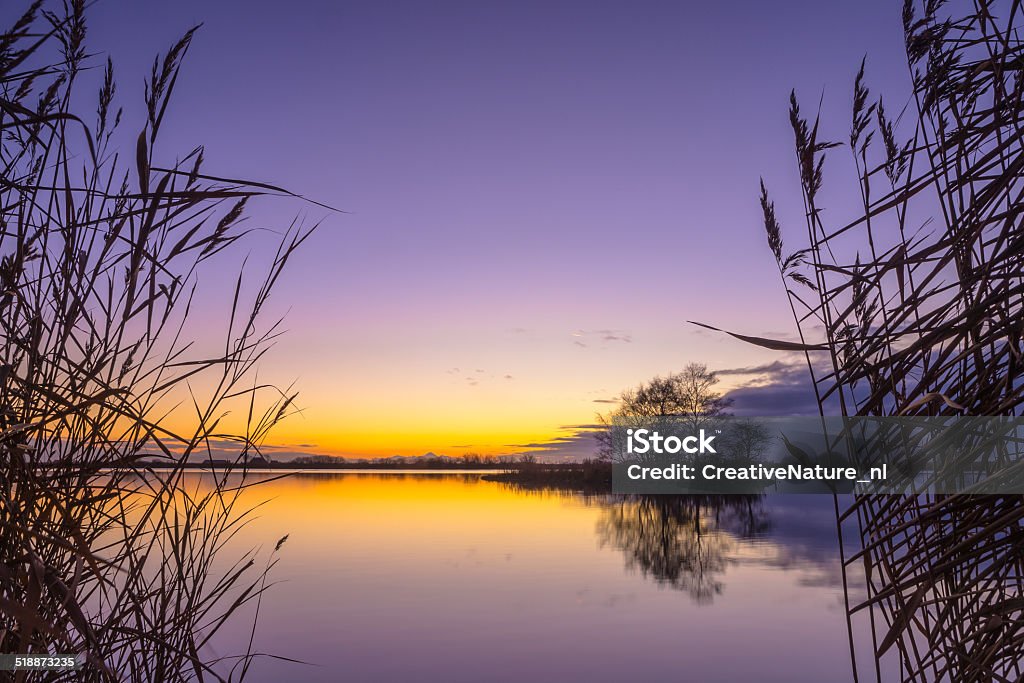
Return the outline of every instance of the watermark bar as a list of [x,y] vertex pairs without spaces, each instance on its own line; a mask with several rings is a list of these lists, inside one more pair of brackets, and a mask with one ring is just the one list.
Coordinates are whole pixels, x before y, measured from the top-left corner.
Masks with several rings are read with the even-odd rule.
[[1024,418],[1014,417],[714,417],[671,417],[618,419],[611,425],[608,436],[613,463],[613,492],[628,494],[756,494],[767,493],[962,494],[1024,494]]

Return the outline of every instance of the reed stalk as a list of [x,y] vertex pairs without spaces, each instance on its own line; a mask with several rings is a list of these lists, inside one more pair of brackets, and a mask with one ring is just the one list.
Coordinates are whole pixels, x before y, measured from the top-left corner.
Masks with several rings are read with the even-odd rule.
[[[252,645],[238,653],[222,654],[216,637],[232,619],[252,618],[283,540],[265,550],[237,550],[237,535],[252,517],[252,506],[242,496],[252,479],[212,475],[200,483],[172,466],[228,447],[240,473],[274,425],[293,410],[294,394],[255,380],[256,367],[280,331],[279,320],[264,321],[269,296],[292,255],[312,231],[297,224],[285,229],[261,276],[241,267],[229,300],[230,314],[211,353],[210,327],[200,327],[192,304],[218,293],[200,284],[211,268],[237,267],[236,249],[249,235],[244,213],[253,198],[289,193],[270,185],[208,175],[201,146],[177,158],[161,149],[160,134],[195,28],[154,61],[145,85],[145,120],[129,122],[121,112],[113,64],[94,55],[86,48],[87,4],[84,0],[46,3],[38,0],[0,38],[0,399],[0,651],[7,653],[71,653],[86,662],[69,680],[102,681],[240,680],[257,654]],[[142,457],[171,466],[165,471],[137,467]],[[51,675],[21,671],[16,681],[47,680]]]
[[[849,220],[830,226],[823,217],[820,189],[837,143],[824,139],[820,120],[804,117],[794,92],[790,109],[805,217],[807,244],[792,255],[783,254],[781,232],[770,197],[762,190],[766,229],[800,333],[800,344],[736,334],[739,338],[765,347],[806,353],[822,412],[835,400],[847,416],[1021,416],[1024,399],[1024,309],[1024,107],[1024,46],[1020,39],[1022,12],[1020,0],[960,2],[906,0],[902,23],[913,91],[896,119],[870,92],[864,63],[854,79],[852,122],[846,141],[857,180],[855,199],[861,209]],[[879,681],[897,670],[902,681],[1018,681],[1024,668],[1024,506],[1021,496],[859,496],[836,514],[841,526],[855,524],[861,548],[843,559],[845,569],[862,567],[867,597],[847,594],[850,619],[869,618],[874,674]]]

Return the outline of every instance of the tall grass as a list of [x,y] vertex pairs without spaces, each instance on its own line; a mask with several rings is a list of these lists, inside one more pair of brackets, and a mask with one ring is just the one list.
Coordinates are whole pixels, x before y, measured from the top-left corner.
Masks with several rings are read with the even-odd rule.
[[[74,653],[87,662],[73,680],[169,681],[241,679],[255,656],[252,646],[227,656],[214,647],[216,634],[230,618],[254,612],[283,539],[261,555],[254,550],[230,559],[223,554],[252,512],[225,474],[208,486],[192,486],[181,471],[138,473],[133,466],[143,454],[174,464],[228,442],[242,465],[277,422],[291,412],[294,395],[254,380],[256,366],[279,331],[279,321],[262,321],[267,301],[290,257],[311,232],[294,225],[284,230],[263,274],[255,282],[240,268],[219,342],[211,353],[191,314],[199,296],[218,294],[198,286],[211,264],[239,263],[229,255],[248,232],[243,216],[248,202],[259,195],[286,195],[279,187],[207,175],[201,147],[177,158],[160,150],[160,136],[181,68],[196,30],[192,29],[154,61],[145,84],[143,121],[128,121],[119,107],[113,64],[88,53],[85,1],[35,2],[0,38],[0,442],[0,651],[11,653]],[[224,426],[230,409],[244,416],[237,429]]]
[[[779,266],[801,341],[794,343],[737,335],[757,345],[805,353],[823,413],[828,401],[838,401],[843,415],[1021,415],[1024,398],[1024,309],[1024,46],[1020,39],[1022,8],[1019,0],[944,3],[938,0],[906,1],[902,17],[912,93],[895,106],[871,96],[864,62],[854,78],[851,120],[841,143],[826,138],[819,118],[807,118],[793,94],[790,111],[805,219],[803,247],[787,254],[774,204],[762,183],[761,200],[769,245]],[[1018,681],[1024,668],[1024,508],[1020,497],[957,496],[857,497],[849,509],[837,510],[842,525],[856,524],[863,546],[843,562],[864,565],[868,599],[848,606],[851,619],[868,619],[875,657],[869,670],[855,670],[854,677],[882,679],[887,666],[905,681]],[[852,195],[861,208],[853,220],[832,224],[826,220],[821,191],[826,178],[826,160],[848,155],[857,179]]]

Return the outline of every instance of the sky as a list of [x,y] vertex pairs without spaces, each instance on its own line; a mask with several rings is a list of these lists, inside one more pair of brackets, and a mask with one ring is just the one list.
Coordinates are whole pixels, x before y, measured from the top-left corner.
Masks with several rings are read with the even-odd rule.
[[[206,147],[207,172],[273,182],[344,211],[335,214],[310,205],[265,199],[252,207],[250,221],[267,226],[285,226],[295,214],[323,224],[292,265],[273,300],[289,331],[262,364],[261,375],[299,388],[302,412],[282,424],[272,440],[280,449],[358,456],[518,452],[547,445],[550,453],[569,453],[579,431],[623,389],[696,361],[722,371],[722,389],[735,391],[748,412],[803,410],[808,394],[790,359],[685,323],[692,319],[751,334],[793,338],[794,326],[762,229],[757,182],[763,175],[776,200],[789,243],[798,246],[802,221],[787,110],[790,89],[795,87],[806,112],[821,106],[824,134],[840,141],[848,135],[853,77],[866,54],[869,85],[898,111],[909,91],[900,23],[901,2],[503,2],[182,0],[172,3],[99,0],[89,22],[91,48],[114,59],[127,120],[141,112],[142,84],[152,57],[200,22],[165,125],[163,152],[182,155],[199,143]],[[841,181],[850,166],[848,149],[834,150],[826,187],[826,220],[840,221],[854,206]],[[196,307],[195,317],[217,321],[224,302],[215,290]]]

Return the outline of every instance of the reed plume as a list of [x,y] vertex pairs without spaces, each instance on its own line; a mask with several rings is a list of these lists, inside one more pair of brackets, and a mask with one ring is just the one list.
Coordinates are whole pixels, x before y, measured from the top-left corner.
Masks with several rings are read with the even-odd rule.
[[[788,286],[781,227],[763,183],[761,198],[768,244],[786,281],[786,290],[801,337],[799,344],[738,334],[734,336],[765,347],[804,351],[823,415],[836,402],[846,416],[1021,416],[1024,399],[1024,261],[1024,63],[1020,38],[1022,6],[1019,0],[971,2],[905,1],[903,15],[905,46],[913,89],[896,118],[869,90],[865,61],[854,78],[852,114],[846,145],[857,180],[852,196],[859,209],[850,220],[828,225],[820,203],[826,168],[839,155],[836,144],[824,139],[820,120],[806,117],[794,92],[789,110],[805,220],[805,256],[796,267],[814,293]],[[866,598],[847,591],[850,620],[866,619],[874,656],[869,672],[854,665],[854,678],[884,678],[897,670],[902,681],[1020,681],[1024,662],[1024,503],[1020,496],[859,496],[837,515],[840,526],[854,526],[862,546],[844,558],[844,567],[864,567]]]
[[[226,443],[240,469],[257,452],[270,429],[290,412],[294,394],[254,380],[255,368],[280,330],[279,321],[263,321],[267,301],[289,259],[312,231],[297,224],[285,229],[262,277],[240,269],[218,351],[210,352],[208,329],[201,335],[191,307],[199,297],[217,293],[201,286],[203,273],[235,263],[231,248],[250,233],[243,218],[249,201],[261,195],[288,195],[280,187],[207,175],[201,146],[177,159],[160,150],[160,132],[196,28],[190,30],[153,64],[145,88],[145,120],[131,123],[122,115],[112,61],[97,64],[86,48],[86,1],[34,2],[0,38],[0,415],[0,649],[4,653],[71,653],[85,662],[74,681],[239,680],[257,655],[251,645],[239,653],[218,654],[217,635],[228,620],[254,612],[281,543],[266,553],[233,549],[232,540],[251,517],[251,507],[240,498],[252,480],[219,474],[198,485],[173,466],[190,459],[209,458]],[[169,469],[142,471],[140,457],[159,458]],[[81,110],[91,87],[97,87],[94,115]],[[15,680],[43,680],[46,674],[21,672]],[[248,417],[231,423],[230,410]]]

